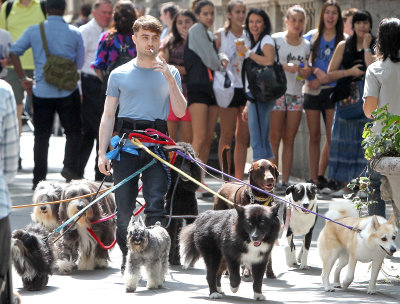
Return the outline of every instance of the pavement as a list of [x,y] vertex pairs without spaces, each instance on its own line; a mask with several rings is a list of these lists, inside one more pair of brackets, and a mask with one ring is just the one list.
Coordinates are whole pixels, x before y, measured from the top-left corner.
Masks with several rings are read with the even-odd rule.
[[[153,303],[201,303],[205,301],[224,303],[253,303],[252,282],[242,282],[237,293],[233,294],[229,287],[229,281],[227,277],[222,278],[222,288],[226,295],[221,300],[210,300],[206,279],[204,263],[201,259],[193,268],[185,270],[177,266],[171,267],[162,290],[146,290],[145,273],[135,293],[126,293],[123,278],[120,273],[121,254],[117,245],[111,252],[111,260],[107,269],[90,271],[74,271],[68,275],[53,274],[50,278],[47,288],[37,292],[30,292],[23,289],[21,280],[17,273],[13,270],[13,282],[15,290],[20,293],[23,304],[39,303],[43,304],[86,303]],[[377,295],[367,295],[366,290],[370,276],[370,264],[357,263],[354,281],[347,291],[338,290],[328,293],[323,290],[320,276],[321,272],[321,261],[317,252],[316,241],[324,223],[324,219],[318,218],[308,258],[309,269],[288,268],[285,261],[284,246],[275,246],[272,253],[273,267],[277,279],[264,279],[263,291],[268,303],[337,303],[400,303],[400,243],[398,238],[397,245],[399,251],[390,259],[386,258],[378,278]],[[10,186],[10,191],[13,205],[30,204],[32,200],[33,136],[31,132],[23,132],[21,139],[21,153],[23,170],[19,172],[15,180]],[[50,141],[49,156],[49,169],[48,180],[62,180],[61,173],[65,138],[52,136]],[[11,223],[12,229],[21,228],[30,222],[30,208],[13,209],[11,216]],[[338,202],[342,199],[332,199],[327,195],[318,197],[319,211],[323,214],[327,211],[329,204]],[[213,198],[207,198],[199,197],[199,211],[211,209]],[[84,176],[89,179],[94,179],[94,152],[92,154]],[[207,176],[204,182],[214,190],[218,189],[222,182]],[[295,243],[299,252],[302,242],[302,238],[295,238]],[[387,205],[387,215],[392,214],[391,206]],[[292,177],[291,182],[301,181]],[[346,273],[346,267],[342,272],[343,277]]]

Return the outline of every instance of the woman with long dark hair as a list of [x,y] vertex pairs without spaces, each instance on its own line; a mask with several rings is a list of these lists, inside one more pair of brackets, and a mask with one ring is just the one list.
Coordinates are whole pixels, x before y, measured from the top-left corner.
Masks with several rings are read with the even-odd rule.
[[105,72],[112,62],[116,60],[122,53],[128,54],[132,58],[136,58],[136,47],[132,40],[132,27],[137,18],[135,8],[131,1],[122,0],[116,3],[113,10],[113,20],[109,30],[104,32],[99,39],[98,48],[96,53],[95,60],[92,65],[100,79],[103,80]]
[[[172,35],[164,40],[160,50],[160,55],[170,64],[174,65],[178,70],[180,72],[182,84],[182,90],[185,97],[187,96],[186,77],[186,70],[184,66],[184,47],[186,43],[189,29],[196,21],[194,14],[188,10],[182,10],[177,13],[174,18],[172,24]],[[167,121],[169,134],[174,141],[178,141],[178,130],[179,132],[179,141],[190,143],[192,142],[192,128],[189,110],[187,108],[185,116],[178,118],[173,112],[171,108],[170,109],[168,119]]]
[[[311,50],[310,63],[312,66],[314,75],[312,75],[306,80],[304,96],[304,106],[309,134],[309,167],[310,181],[318,185],[320,189],[326,187],[328,183],[324,176],[326,169],[328,165],[332,126],[334,114],[334,104],[329,97],[335,86],[335,82],[329,82],[326,73],[335,49],[339,42],[344,39],[343,30],[343,25],[340,6],[335,0],[327,0],[322,7],[318,24],[318,28],[307,33],[304,38],[311,42]],[[321,153],[320,149],[321,133],[320,125],[321,113],[324,120],[326,135],[326,140]]]
[[[369,66],[366,73],[364,88],[364,103],[363,107],[365,115],[369,118],[372,118],[372,112],[378,108],[388,104],[388,111],[393,114],[400,115],[400,105],[399,101],[400,91],[400,22],[398,18],[386,18],[381,21],[379,26],[376,46],[375,49],[378,60]],[[385,217],[385,203],[380,196],[380,184],[381,174],[371,169],[370,179],[374,192],[374,200],[377,200],[377,203],[368,205],[369,216],[375,214]],[[380,131],[380,126],[374,124],[373,131]]]
[[[248,11],[245,23],[245,29],[250,41],[250,46],[242,45],[238,46],[237,50],[245,55],[246,59],[254,61],[260,65],[273,65],[275,53],[274,46],[275,44],[270,35],[271,31],[271,25],[269,17],[262,9],[253,8]],[[272,99],[271,102],[250,102],[248,101],[242,115],[243,119],[248,122],[249,128],[251,145],[253,152],[253,160],[266,159],[272,160],[274,157],[269,139],[270,127],[270,115],[275,103]],[[246,84],[244,90],[250,94],[249,90]],[[258,50],[259,48],[262,54],[257,54]]]
[[[353,179],[359,176],[367,165],[367,161],[364,158],[364,152],[361,145],[362,139],[362,134],[365,124],[368,120],[365,116],[362,109],[363,101],[362,101],[364,86],[364,76],[366,68],[376,60],[373,48],[375,40],[371,34],[372,24],[372,19],[370,13],[364,10],[359,10],[354,14],[352,22],[354,33],[345,41],[340,42],[337,47],[328,68],[328,76],[331,81],[339,81],[333,97],[336,102],[336,108],[334,122],[332,130],[332,136],[329,160],[329,178],[337,181],[345,185]],[[336,197],[340,197],[348,191],[346,186],[332,195]]]

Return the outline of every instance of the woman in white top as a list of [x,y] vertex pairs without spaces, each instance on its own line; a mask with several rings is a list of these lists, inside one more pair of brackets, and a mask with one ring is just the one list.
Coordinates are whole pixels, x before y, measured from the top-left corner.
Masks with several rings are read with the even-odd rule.
[[[253,8],[248,11],[245,23],[245,29],[250,40],[250,47],[245,45],[237,45],[238,52],[245,54],[245,58],[254,61],[260,65],[272,65],[274,61],[274,42],[270,35],[271,29],[271,24],[268,15],[261,9]],[[274,157],[269,139],[270,115],[272,109],[274,105],[273,101],[267,103],[263,102],[247,102],[245,109],[243,111],[242,118],[246,121],[248,121],[251,145],[253,152],[253,161],[261,159],[268,159],[272,160]],[[248,87],[245,87],[246,94],[250,94]],[[257,52],[262,54],[257,54]]]
[[[227,108],[219,107],[220,127],[221,132],[219,142],[218,151],[220,166],[222,165],[221,153],[224,146],[231,146],[233,137],[235,134],[234,164],[235,172],[235,177],[239,179],[243,179],[247,153],[247,148],[249,136],[248,125],[241,118],[242,113],[247,100],[243,90],[242,76],[241,74],[244,58],[244,54],[239,54],[236,49],[236,42],[238,38],[244,43],[250,46],[250,42],[243,28],[243,26],[246,16],[246,7],[243,0],[232,0],[228,3],[226,11],[227,21],[225,27],[219,29],[216,33],[216,44],[218,51],[228,56],[229,60],[227,68],[233,75],[232,84],[234,88],[234,95],[231,102]],[[229,172],[231,166],[230,162],[231,158],[229,153],[228,160],[228,166]]]
[[276,33],[272,35],[277,46],[280,61],[284,69],[287,81],[287,88],[286,92],[281,98],[277,99],[274,107],[271,113],[270,128],[270,136],[272,148],[275,158],[275,163],[278,167],[279,159],[279,148],[281,140],[283,141],[282,162],[282,190],[286,190],[287,187],[293,160],[294,141],[302,116],[303,106],[302,87],[305,79],[309,77],[312,70],[308,67],[307,63],[310,52],[310,43],[302,37],[306,17],[304,9],[297,5],[289,8],[286,14],[285,21],[288,31]]
[[[400,104],[399,100],[400,92],[400,22],[399,18],[388,18],[382,20],[379,26],[377,41],[375,49],[378,59],[379,60],[368,66],[365,79],[364,90],[364,103],[363,107],[365,115],[369,118],[372,118],[372,112],[378,108],[388,104],[388,111],[393,114],[400,115]],[[380,197],[380,181],[381,175],[372,169],[370,177],[375,196],[377,203],[368,205],[369,215],[379,215],[385,217],[385,203]],[[374,131],[378,131],[381,126],[374,126]]]

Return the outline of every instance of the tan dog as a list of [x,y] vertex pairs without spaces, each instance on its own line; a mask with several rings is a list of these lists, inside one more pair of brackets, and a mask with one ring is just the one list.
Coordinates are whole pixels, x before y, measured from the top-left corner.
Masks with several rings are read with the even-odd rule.
[[[358,215],[352,204],[347,202],[341,204],[336,203],[331,207],[326,216],[343,224],[360,229],[360,232],[353,231],[347,228],[332,222],[327,222],[320,234],[318,240],[318,248],[323,264],[322,275],[322,279],[325,291],[334,291],[334,287],[339,288],[347,289],[353,280],[354,276],[355,267],[358,261],[365,263],[372,262],[371,277],[368,288],[367,294],[376,294],[376,280],[386,254],[393,255],[396,250],[395,241],[398,233],[398,229],[395,224],[393,214],[388,221],[384,218],[379,216],[371,216],[363,218],[358,218]],[[332,287],[329,281],[329,275],[333,266],[338,258],[339,260],[337,267],[334,274],[334,282]],[[341,287],[340,284],[340,273],[342,268],[348,264],[348,271]]]

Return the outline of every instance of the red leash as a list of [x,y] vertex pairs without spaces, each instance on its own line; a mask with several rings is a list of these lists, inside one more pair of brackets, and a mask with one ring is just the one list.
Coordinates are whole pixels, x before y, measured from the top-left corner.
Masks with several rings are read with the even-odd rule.
[[111,245],[107,246],[102,243],[101,241],[93,231],[91,228],[87,228],[88,231],[92,236],[98,243],[103,249],[107,250],[111,249],[115,246],[116,242],[116,240],[115,238]]

